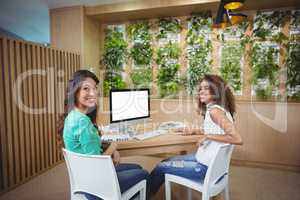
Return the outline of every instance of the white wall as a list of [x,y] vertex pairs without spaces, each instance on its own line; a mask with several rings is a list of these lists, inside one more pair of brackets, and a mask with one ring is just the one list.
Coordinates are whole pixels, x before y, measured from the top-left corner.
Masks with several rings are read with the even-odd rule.
[[0,0],[0,27],[5,30],[13,33],[26,40],[41,43],[50,43],[49,18],[49,11],[47,3],[43,0]]

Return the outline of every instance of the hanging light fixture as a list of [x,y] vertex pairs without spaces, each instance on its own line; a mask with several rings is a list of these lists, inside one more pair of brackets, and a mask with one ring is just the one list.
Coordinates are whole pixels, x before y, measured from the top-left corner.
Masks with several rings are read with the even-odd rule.
[[241,13],[235,13],[231,11],[234,9],[236,9],[242,6],[244,1],[245,0],[221,0],[218,10],[216,18],[214,21],[213,28],[225,28],[232,25],[237,24],[244,20],[247,16]]
[[224,8],[228,10],[234,10],[239,8],[243,6],[244,0],[221,0],[224,4]]
[[240,23],[246,19],[247,17],[248,16],[242,13],[236,13],[230,12],[228,13],[229,15],[230,23],[233,25]]
[[222,0],[219,5],[219,6],[218,10],[217,15],[214,21],[213,28],[222,28],[222,29],[227,27],[228,25],[229,27],[228,21],[229,23],[229,17],[228,12],[224,7],[224,3]]

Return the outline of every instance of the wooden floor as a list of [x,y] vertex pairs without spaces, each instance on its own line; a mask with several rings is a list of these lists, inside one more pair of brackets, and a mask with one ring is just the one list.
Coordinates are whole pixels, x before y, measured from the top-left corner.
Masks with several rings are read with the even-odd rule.
[[[230,175],[230,200],[300,200],[300,173],[268,169],[252,168],[233,166],[231,166]],[[69,187],[67,171],[64,163],[63,163],[43,174],[17,188],[1,196],[0,195],[0,200],[33,200],[37,199],[42,200],[65,200],[69,199]],[[121,162],[135,162],[137,161],[148,170],[150,170],[163,158],[155,157],[140,157],[132,157],[124,158]],[[171,195],[173,200],[183,200],[187,199],[187,189],[176,185],[174,185],[172,190],[175,192]],[[164,192],[162,187],[160,191],[155,198],[157,200],[164,199]],[[193,192],[193,199],[200,199],[200,194]]]

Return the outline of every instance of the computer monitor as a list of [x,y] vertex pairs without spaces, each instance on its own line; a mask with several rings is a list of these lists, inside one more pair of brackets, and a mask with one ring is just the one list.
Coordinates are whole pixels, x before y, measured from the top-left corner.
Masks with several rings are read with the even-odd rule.
[[110,121],[111,123],[115,123],[131,121],[143,119],[151,117],[150,116],[150,93],[149,89],[121,89],[119,90],[110,90]]

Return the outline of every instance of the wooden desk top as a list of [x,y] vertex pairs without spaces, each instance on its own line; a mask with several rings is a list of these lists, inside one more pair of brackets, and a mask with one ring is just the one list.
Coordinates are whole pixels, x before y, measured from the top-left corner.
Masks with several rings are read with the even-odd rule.
[[169,134],[164,134],[159,136],[148,139],[142,140],[137,140],[133,139],[128,141],[118,142],[118,150],[122,156],[141,155],[147,155],[163,153],[175,152],[192,150],[197,148],[196,145],[197,141],[203,137],[202,135],[198,135],[184,136],[180,134],[176,133],[167,133]]

